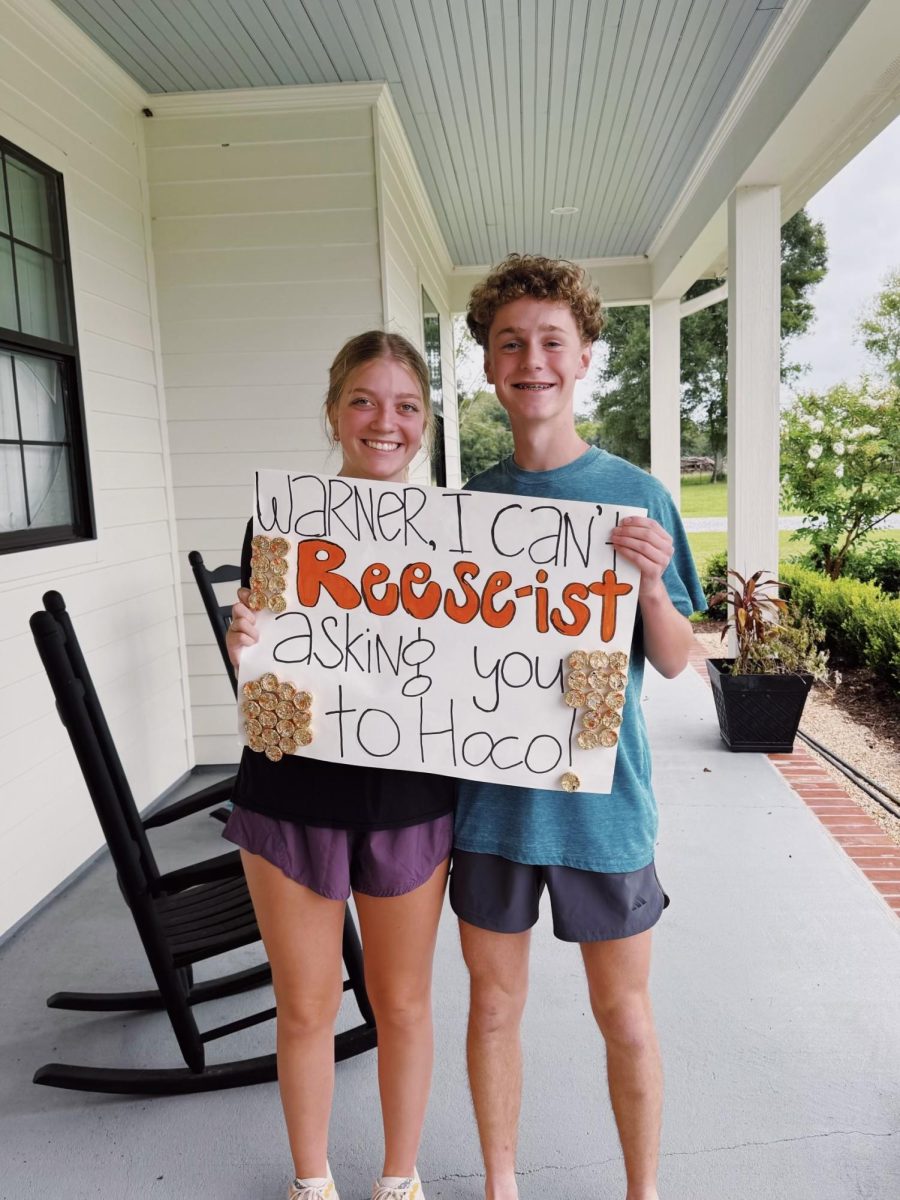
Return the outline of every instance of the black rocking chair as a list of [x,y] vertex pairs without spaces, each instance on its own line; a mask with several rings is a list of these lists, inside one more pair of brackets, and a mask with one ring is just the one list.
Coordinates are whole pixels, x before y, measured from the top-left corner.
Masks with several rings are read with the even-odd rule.
[[[214,585],[220,583],[240,583],[241,567],[226,563],[211,571],[206,567],[200,552],[195,550],[189,553],[189,560],[197,586],[233,691],[236,698],[238,682],[237,674],[230,660],[225,639],[231,619],[231,603],[220,604],[214,590]],[[230,803],[214,810],[210,815],[219,820],[227,820],[231,807]],[[174,805],[163,811],[176,811]]]
[[196,550],[189,552],[189,561],[230,682],[235,695],[237,697],[237,676],[229,658],[225,638],[229,626],[231,613],[231,604],[224,605],[220,604],[213,589],[214,584],[228,582],[240,583],[241,574],[240,567],[229,564],[223,565],[211,571],[206,568],[201,553]]
[[[86,697],[91,709],[99,714],[98,737],[107,750],[112,746],[111,738],[101,709],[63,598],[59,592],[51,591],[42,596],[44,607],[56,620],[63,632],[68,656],[73,670],[85,689]],[[162,807],[146,817],[139,819],[145,829],[156,828],[230,800],[235,776],[230,776]],[[227,820],[228,810],[218,809],[224,812]]]
[[[58,992],[48,999],[48,1006],[86,1011],[166,1010],[187,1067],[183,1068],[104,1068],[52,1063],[38,1068],[33,1082],[70,1089],[121,1094],[184,1094],[272,1081],[276,1078],[275,1054],[218,1064],[205,1063],[205,1043],[275,1017],[273,1008],[200,1032],[191,1007],[203,1001],[239,994],[270,982],[271,972],[267,963],[195,984],[192,969],[194,963],[258,941],[260,936],[236,851],[163,875],[159,871],[61,597],[48,610],[34,613],[29,624],[55,696],[59,714],[68,732],[115,865],[121,891],[131,911],[157,987],[151,990],[117,993]],[[335,1036],[336,1062],[371,1048],[377,1043],[374,1018],[365,989],[360,943],[349,909],[344,922],[343,955],[348,976],[343,989],[353,991],[363,1022]]]

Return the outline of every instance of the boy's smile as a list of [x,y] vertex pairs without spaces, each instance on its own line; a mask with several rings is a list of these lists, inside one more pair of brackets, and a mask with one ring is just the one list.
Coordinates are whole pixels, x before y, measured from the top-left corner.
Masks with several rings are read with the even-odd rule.
[[495,387],[498,399],[507,411],[513,424],[548,423],[571,426],[575,382],[585,376],[591,360],[591,346],[582,342],[579,330],[570,308],[564,304],[524,296],[499,308],[491,325],[485,350],[485,376]]

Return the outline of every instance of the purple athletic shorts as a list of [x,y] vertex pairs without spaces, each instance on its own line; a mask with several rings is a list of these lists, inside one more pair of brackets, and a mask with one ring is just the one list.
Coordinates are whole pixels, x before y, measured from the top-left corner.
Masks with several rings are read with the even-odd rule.
[[235,805],[222,836],[249,852],[263,857],[290,878],[326,898],[346,901],[352,891],[375,897],[393,897],[411,892],[426,882],[451,852],[453,832],[453,815],[448,814],[420,824],[383,830],[357,831],[304,825],[269,817]]

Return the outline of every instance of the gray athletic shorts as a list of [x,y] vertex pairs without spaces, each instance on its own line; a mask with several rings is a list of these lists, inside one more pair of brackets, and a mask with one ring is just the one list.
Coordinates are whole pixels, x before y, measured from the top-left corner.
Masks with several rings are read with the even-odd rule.
[[451,908],[462,921],[492,932],[519,933],[531,928],[537,921],[541,894],[545,886],[549,892],[555,936],[561,940],[580,943],[620,939],[643,932],[655,925],[670,900],[661,888],[653,862],[641,869],[623,873],[599,873],[563,866],[538,866],[518,863],[498,856],[454,850],[449,889]]

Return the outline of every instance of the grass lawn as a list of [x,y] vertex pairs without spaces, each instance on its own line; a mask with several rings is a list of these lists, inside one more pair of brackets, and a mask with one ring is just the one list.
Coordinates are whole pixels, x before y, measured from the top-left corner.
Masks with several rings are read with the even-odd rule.
[[[727,532],[690,532],[687,537],[699,572],[702,576],[708,558],[717,553],[724,553],[727,548]],[[794,541],[792,531],[782,530],[779,534],[779,552],[781,560],[797,557],[808,549],[809,543],[805,538]],[[888,538],[900,541],[900,530],[877,530],[867,536],[874,539]]]
[[[727,481],[723,479],[711,484],[706,474],[698,475],[683,475],[681,479],[681,514],[683,518],[696,517],[723,517],[727,515]],[[781,515],[794,515],[790,510],[784,510]]]
[[681,517],[710,517],[725,516],[727,512],[727,481],[723,479],[711,485],[708,474],[682,475],[681,480]]

